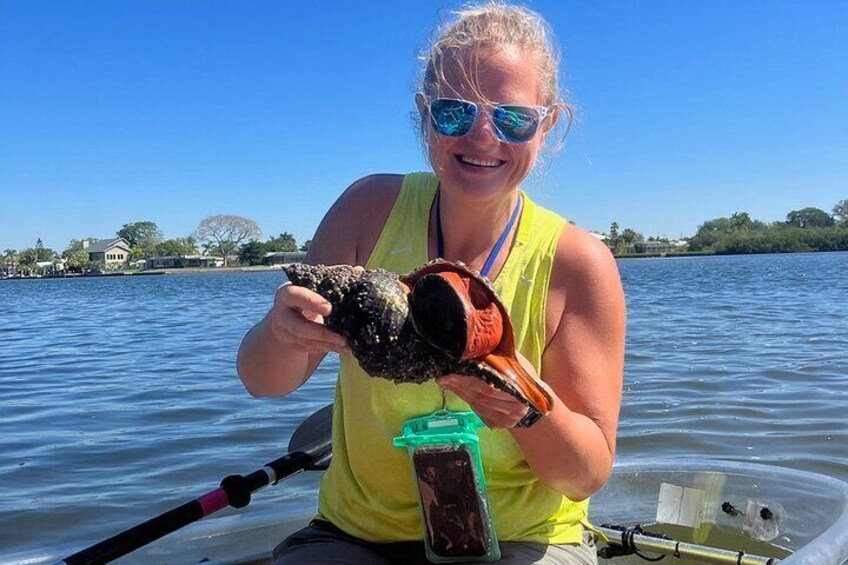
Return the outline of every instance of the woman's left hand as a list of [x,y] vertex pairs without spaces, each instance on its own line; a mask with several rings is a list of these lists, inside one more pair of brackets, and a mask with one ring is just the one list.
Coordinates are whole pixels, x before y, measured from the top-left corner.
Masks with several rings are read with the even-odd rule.
[[[479,378],[466,375],[454,374],[449,374],[437,379],[437,384],[444,389],[452,392],[467,403],[489,428],[514,428],[528,412],[528,407],[513,396],[490,385]],[[519,363],[536,379],[536,373],[531,364],[517,352]]]

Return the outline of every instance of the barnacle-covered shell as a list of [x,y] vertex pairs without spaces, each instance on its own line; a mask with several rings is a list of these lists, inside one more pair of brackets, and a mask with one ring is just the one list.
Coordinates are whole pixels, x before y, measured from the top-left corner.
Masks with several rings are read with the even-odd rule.
[[409,315],[407,291],[395,274],[382,270],[365,271],[344,265],[333,266],[297,264],[285,264],[283,269],[291,283],[315,291],[330,302],[333,312],[324,320],[327,327],[343,336],[362,367],[369,375],[399,382],[421,383],[445,374],[445,367],[449,360],[419,336]]
[[420,383],[450,373],[456,373],[474,376],[514,396],[530,408],[521,425],[528,426],[550,409],[550,397],[520,365],[515,355],[513,330],[507,313],[488,280],[460,263],[436,260],[402,277],[383,270],[363,270],[344,265],[334,266],[295,264],[284,265],[283,269],[291,282],[317,292],[332,304],[332,313],[325,321],[327,327],[343,336],[362,367],[368,374],[401,383]]

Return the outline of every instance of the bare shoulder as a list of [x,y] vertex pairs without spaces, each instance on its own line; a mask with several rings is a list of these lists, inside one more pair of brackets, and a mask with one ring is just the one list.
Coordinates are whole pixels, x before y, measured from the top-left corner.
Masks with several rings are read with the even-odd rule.
[[620,277],[615,259],[605,243],[580,227],[568,224],[561,234],[554,259],[548,302],[547,322],[550,336],[554,335],[562,322],[569,314],[595,318],[600,324],[605,317],[608,323],[617,318],[624,318],[624,297]]
[[582,287],[588,284],[595,284],[609,282],[620,283],[619,273],[614,257],[605,243],[587,231],[577,226],[569,224],[562,232],[558,243],[554,266],[554,277],[561,286],[566,289],[575,285]]
[[403,181],[403,175],[389,174],[374,174],[362,178],[351,184],[337,200],[326,214],[320,224],[309,250],[307,261],[312,263],[361,265],[366,262],[390,213],[400,191]]

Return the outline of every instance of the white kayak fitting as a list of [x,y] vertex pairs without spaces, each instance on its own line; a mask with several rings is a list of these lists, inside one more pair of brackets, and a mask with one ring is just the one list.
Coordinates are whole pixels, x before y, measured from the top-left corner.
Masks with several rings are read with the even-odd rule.
[[[700,560],[674,557],[673,543],[664,562],[669,564],[700,563],[763,563],[755,558],[771,558],[783,565],[842,565],[848,558],[848,483],[824,475],[776,466],[742,462],[671,458],[617,463],[609,482],[592,498],[590,519],[593,524],[631,527],[640,523],[646,532],[672,533],[682,549],[689,545],[696,547]],[[258,497],[250,507],[224,517],[212,517],[190,525],[115,561],[123,565],[146,564],[267,564],[273,547],[289,534],[304,526],[315,513],[315,499],[309,499],[301,511],[283,512]],[[80,546],[86,540],[69,540],[69,545],[48,550],[0,556],[0,565],[50,565]],[[634,555],[599,560],[599,564],[624,565],[648,563]],[[637,544],[637,549],[649,557],[657,557],[656,549]],[[609,545],[614,548],[616,531],[604,526],[604,531],[612,534]]]

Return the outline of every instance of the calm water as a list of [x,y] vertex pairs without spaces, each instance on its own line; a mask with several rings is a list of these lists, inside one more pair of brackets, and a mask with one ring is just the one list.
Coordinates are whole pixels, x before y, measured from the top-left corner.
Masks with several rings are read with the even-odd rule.
[[[282,455],[296,424],[332,399],[336,361],[330,358],[306,386],[285,399],[252,400],[240,385],[233,364],[242,334],[268,309],[282,273],[264,272],[61,280],[3,281],[0,290],[0,553],[73,543],[94,542],[211,489],[227,474],[249,472]],[[848,253],[626,260],[619,263],[628,298],[628,353],[619,445],[619,459],[680,455],[752,460],[848,478]],[[298,506],[314,497],[314,477],[300,476],[256,496],[265,504]]]

